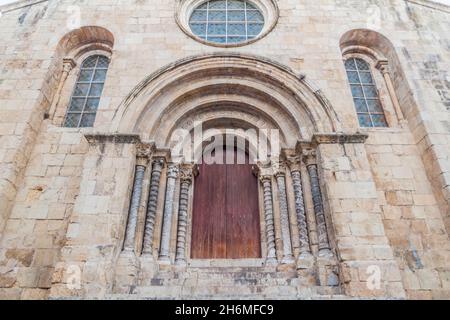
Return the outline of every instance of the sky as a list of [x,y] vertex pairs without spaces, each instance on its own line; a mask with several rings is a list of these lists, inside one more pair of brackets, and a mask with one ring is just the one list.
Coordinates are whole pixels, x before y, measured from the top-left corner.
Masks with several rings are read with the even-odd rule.
[[[6,4],[17,1],[18,0],[0,0],[0,5]],[[450,5],[450,0],[434,0],[435,2],[439,2]]]

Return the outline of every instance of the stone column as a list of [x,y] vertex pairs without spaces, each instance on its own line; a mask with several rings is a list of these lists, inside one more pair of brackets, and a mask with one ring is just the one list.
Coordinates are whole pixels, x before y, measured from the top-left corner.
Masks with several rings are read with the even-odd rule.
[[268,168],[259,167],[259,178],[263,188],[264,210],[265,220],[266,234],[267,252],[267,256],[266,265],[274,265],[278,264],[277,259],[275,236],[274,213],[273,203],[272,184],[272,170]]
[[53,119],[54,116],[61,97],[61,93],[65,83],[71,71],[76,65],[75,61],[72,59],[63,59],[63,68],[60,80],[58,86],[57,90],[53,98],[51,106],[47,115],[48,119]]
[[321,190],[316,161],[316,156],[315,152],[311,151],[307,151],[304,158],[307,168],[309,175],[311,185],[311,189],[317,226],[318,239],[319,243],[319,256],[331,256],[332,254],[330,248],[325,215]]
[[302,162],[300,157],[289,158],[289,164],[291,172],[293,183],[295,202],[296,213],[298,225],[299,238],[300,244],[300,253],[299,260],[303,260],[312,256],[311,252],[309,236],[305,207],[304,197],[303,192],[303,187],[301,178],[301,164]]
[[160,247],[159,262],[166,264],[170,264],[170,243],[172,227],[173,207],[176,185],[177,178],[179,173],[179,168],[176,164],[171,164],[168,168],[166,189],[164,210],[163,219],[161,239]]
[[283,245],[283,255],[282,264],[290,264],[294,263],[290,231],[290,225],[288,207],[288,203],[286,189],[286,169],[284,163],[274,163],[274,170],[278,188],[278,195],[280,208],[281,228],[282,237]]
[[396,114],[398,120],[401,125],[404,125],[405,121],[403,113],[400,106],[399,100],[394,87],[389,71],[389,66],[388,61],[384,60],[380,60],[382,61],[379,61],[376,67],[379,69],[382,74],[384,79],[392,102],[395,110]]
[[144,164],[147,161],[141,158],[140,158],[136,167],[135,172],[133,188],[130,206],[129,211],[127,224],[125,237],[123,250],[127,252],[134,252],[135,248],[136,227],[137,227],[138,214],[141,201],[143,183],[146,167]]
[[179,203],[178,222],[177,234],[176,257],[175,264],[183,266],[186,265],[186,242],[187,230],[188,218],[189,196],[189,192],[192,182],[194,174],[195,165],[183,165],[181,169],[180,180],[181,180],[180,191]]
[[158,158],[153,160],[152,167],[148,201],[143,242],[143,254],[152,255],[153,251],[153,246],[154,228],[155,224],[158,201],[159,191],[161,176],[162,171],[164,167],[165,159],[163,158]]

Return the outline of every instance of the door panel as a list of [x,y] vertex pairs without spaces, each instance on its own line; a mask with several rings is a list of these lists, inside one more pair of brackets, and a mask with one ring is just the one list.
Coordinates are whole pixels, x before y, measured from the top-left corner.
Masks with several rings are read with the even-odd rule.
[[[199,169],[199,174],[195,182],[191,255],[192,259],[233,259],[256,258],[261,257],[260,238],[260,232],[257,179],[252,172],[252,166],[248,164],[210,164],[202,163]],[[232,154],[228,156],[236,159],[237,155],[236,151],[231,150]],[[224,159],[227,156],[224,151]]]
[[195,181],[193,226],[192,235],[192,252],[192,258],[199,259],[204,259],[208,258],[215,259],[223,258],[226,254],[226,221],[225,217],[226,175],[226,167],[217,163],[212,165],[201,165],[199,169],[199,174]]
[[[253,174],[251,165],[247,164],[237,164],[233,165],[227,165],[227,194],[226,213],[227,235],[227,259],[252,258],[257,258],[261,257],[259,212],[258,207],[258,187],[256,178]],[[246,161],[248,164],[248,155]]]

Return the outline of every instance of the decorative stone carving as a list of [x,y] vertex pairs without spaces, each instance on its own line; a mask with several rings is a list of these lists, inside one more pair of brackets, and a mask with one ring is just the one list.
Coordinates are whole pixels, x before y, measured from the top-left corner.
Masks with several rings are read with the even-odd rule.
[[281,229],[283,244],[283,255],[282,264],[290,264],[294,262],[291,240],[289,215],[288,208],[288,204],[286,188],[286,170],[285,163],[281,161],[277,161],[273,163],[273,168],[277,182],[278,187],[279,203],[280,207]]
[[132,195],[127,224],[125,239],[124,244],[124,251],[134,251],[135,247],[135,242],[136,230],[138,215],[139,208],[141,201],[142,192],[142,188],[146,167],[139,165],[136,168]]
[[158,200],[160,183],[162,170],[163,170],[165,161],[163,158],[158,158],[153,160],[152,166],[150,186],[149,189],[149,195],[147,207],[147,211],[144,231],[143,246],[143,253],[152,255],[153,249],[153,242],[154,230]]
[[307,167],[310,165],[316,165],[317,161],[317,155],[315,150],[311,149],[305,149],[302,151],[303,161]]
[[148,159],[151,155],[154,149],[154,144],[142,143],[138,143],[136,147],[137,149],[137,157],[139,158],[143,158]]
[[300,258],[305,258],[311,256],[311,252],[310,245],[305,208],[304,198],[303,193],[303,187],[301,177],[301,158],[299,157],[289,158],[289,165],[291,170],[291,174],[293,182],[295,200],[296,216],[297,214],[299,236],[300,246]]
[[176,257],[175,263],[178,265],[186,265],[186,247],[187,225],[188,216],[189,196],[189,192],[190,186],[192,182],[196,167],[193,165],[184,165],[181,167],[180,178],[181,181],[180,192],[178,222],[177,236]]
[[179,169],[178,165],[172,164],[168,166],[167,176],[167,180],[163,221],[161,240],[160,250],[159,261],[164,264],[170,264],[170,241],[172,228],[173,206],[176,185],[176,181],[179,173]]

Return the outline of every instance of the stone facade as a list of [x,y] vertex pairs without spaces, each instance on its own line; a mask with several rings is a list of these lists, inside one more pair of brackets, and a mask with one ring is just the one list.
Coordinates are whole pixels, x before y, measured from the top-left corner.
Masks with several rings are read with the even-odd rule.
[[[418,299],[450,299],[450,60],[449,7],[424,0],[334,1],[268,0],[277,11],[276,21],[262,38],[243,46],[216,47],[197,41],[180,28],[178,16],[189,0],[151,0],[114,3],[58,0],[43,1],[25,0],[0,8],[0,256],[0,299],[121,298],[229,298],[340,299],[363,298]],[[254,165],[259,181],[262,259],[240,260],[191,260],[190,255],[193,191],[195,187],[196,166],[188,160],[178,162],[172,143],[177,128],[193,131],[198,120],[221,136],[227,128],[280,131],[281,157]],[[94,127],[77,129],[62,126],[82,61],[93,54],[102,54],[111,60]],[[385,128],[359,128],[343,61],[346,57],[365,57],[370,63],[389,126]]]

